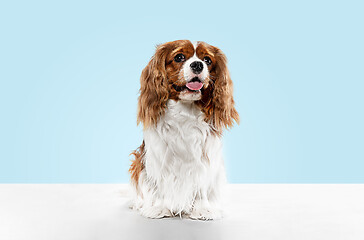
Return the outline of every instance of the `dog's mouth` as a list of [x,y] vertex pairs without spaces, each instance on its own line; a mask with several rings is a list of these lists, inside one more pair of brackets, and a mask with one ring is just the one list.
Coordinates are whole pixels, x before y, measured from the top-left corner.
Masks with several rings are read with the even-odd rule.
[[173,84],[174,89],[179,92],[186,90],[190,92],[200,92],[203,86],[203,84],[199,78],[197,77],[195,77],[189,81],[186,85],[182,86],[175,85]]

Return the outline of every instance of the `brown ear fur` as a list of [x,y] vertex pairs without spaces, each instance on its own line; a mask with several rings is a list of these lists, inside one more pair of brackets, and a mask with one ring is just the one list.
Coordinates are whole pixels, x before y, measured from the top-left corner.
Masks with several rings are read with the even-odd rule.
[[233,83],[230,76],[227,66],[227,61],[226,57],[222,51],[218,48],[214,48],[216,52],[215,54],[216,62],[216,74],[212,92],[212,97],[210,114],[206,116],[211,122],[215,128],[217,132],[221,133],[224,128],[229,128],[234,125],[234,121],[239,124],[240,120],[239,115],[234,106],[235,105],[233,97]]
[[145,128],[155,125],[160,117],[165,111],[166,103],[168,99],[168,90],[167,85],[165,63],[166,57],[168,53],[167,45],[163,44],[158,46],[154,55],[149,62],[142,72],[140,80],[141,87],[140,88],[140,95],[138,99],[138,103],[137,124],[142,123]]

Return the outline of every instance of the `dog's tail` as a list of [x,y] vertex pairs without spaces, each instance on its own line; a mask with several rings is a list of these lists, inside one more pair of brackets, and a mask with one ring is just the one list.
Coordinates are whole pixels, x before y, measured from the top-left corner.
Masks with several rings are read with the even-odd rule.
[[134,159],[130,160],[132,161],[132,163],[129,169],[129,173],[131,174],[131,183],[137,187],[138,187],[139,176],[145,166],[143,160],[145,152],[145,145],[144,140],[141,145],[129,155],[134,155]]

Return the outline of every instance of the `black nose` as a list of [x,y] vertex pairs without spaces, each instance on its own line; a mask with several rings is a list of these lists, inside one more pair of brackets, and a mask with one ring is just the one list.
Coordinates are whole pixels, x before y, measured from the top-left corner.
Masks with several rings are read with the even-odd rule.
[[191,63],[190,66],[192,70],[195,74],[198,74],[202,72],[203,68],[203,63],[200,61],[195,61]]

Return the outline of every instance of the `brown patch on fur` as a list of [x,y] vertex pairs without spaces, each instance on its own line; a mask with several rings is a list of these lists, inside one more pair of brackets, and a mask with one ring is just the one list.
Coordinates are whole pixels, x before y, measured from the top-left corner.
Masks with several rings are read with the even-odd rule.
[[141,172],[144,168],[145,167],[142,159],[143,159],[145,153],[144,151],[145,145],[144,140],[140,147],[133,151],[130,155],[134,155],[134,160],[132,160],[132,163],[129,169],[129,173],[131,174],[131,181],[135,184],[136,188],[138,186],[139,176]]
[[208,164],[210,164],[210,160],[205,150],[206,149],[203,149],[202,154],[202,158],[206,160]]

